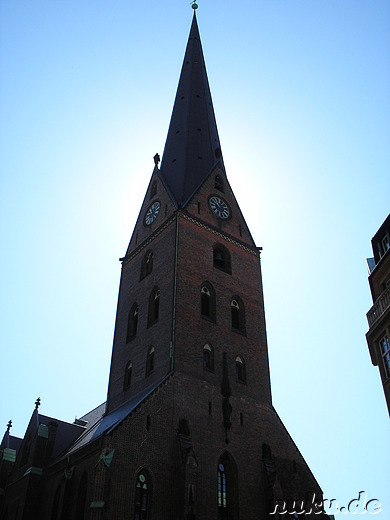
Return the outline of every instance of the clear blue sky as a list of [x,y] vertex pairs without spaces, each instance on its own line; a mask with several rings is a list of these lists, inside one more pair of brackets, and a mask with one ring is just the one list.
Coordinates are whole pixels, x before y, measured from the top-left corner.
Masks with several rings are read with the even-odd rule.
[[[383,503],[379,518],[390,518],[389,421],[377,368],[372,367],[365,339],[367,324],[365,314],[371,306],[365,258],[371,255],[370,240],[389,212],[390,162],[390,2],[386,0],[313,0],[199,1],[198,19],[228,177],[258,246],[263,246],[262,263],[274,405],[327,496],[346,502],[363,490]],[[192,15],[189,1],[146,2],[86,0],[2,0],[0,4],[0,198],[1,251],[0,260],[1,308],[0,437],[12,417],[14,435],[23,435],[38,396],[42,398],[41,412],[70,422],[105,400],[106,394],[120,271],[119,257],[124,255],[153,167],[153,155],[163,150]]]

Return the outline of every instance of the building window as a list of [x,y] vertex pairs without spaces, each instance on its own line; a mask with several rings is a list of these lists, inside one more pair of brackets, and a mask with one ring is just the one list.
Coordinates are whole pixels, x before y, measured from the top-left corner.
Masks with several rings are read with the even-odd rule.
[[246,333],[245,318],[245,310],[244,305],[241,299],[236,295],[231,301],[231,322],[232,330],[244,334]]
[[239,316],[240,308],[238,303],[236,300],[232,300],[231,305],[231,316],[232,328],[237,329],[239,329]]
[[382,238],[381,243],[381,248],[382,248],[380,257],[381,256],[383,256],[390,248],[390,242],[389,237],[387,234]]
[[153,252],[149,249],[144,256],[141,265],[141,269],[140,280],[144,279],[147,276],[152,272],[153,268]]
[[138,315],[139,311],[138,304],[134,303],[130,310],[128,317],[127,331],[126,342],[128,342],[135,338],[137,334],[138,320]]
[[150,375],[153,371],[154,369],[154,356],[155,352],[154,347],[150,347],[147,355],[146,364],[146,377]]
[[211,297],[209,289],[205,286],[203,286],[201,290],[201,312],[202,316],[207,317],[209,317],[210,313],[210,301]]
[[213,286],[207,282],[204,282],[201,287],[201,316],[215,322],[216,316],[216,305],[215,292]]
[[156,286],[152,291],[149,298],[148,321],[148,327],[152,326],[152,325],[158,321],[159,317],[160,289]]
[[204,369],[209,371],[214,372],[214,354],[211,345],[207,344],[205,344],[203,348],[203,367]]
[[125,370],[124,379],[124,390],[125,390],[130,387],[131,383],[132,367],[132,363],[129,361],[126,366]]
[[150,500],[149,494],[150,490],[150,485],[148,476],[146,472],[140,472],[137,479],[135,494],[135,503],[134,520],[148,520],[149,499]]
[[214,245],[213,256],[213,266],[231,275],[231,259],[230,254],[227,248],[221,244]]
[[388,338],[386,334],[379,342],[381,355],[383,363],[384,369],[385,377],[387,380],[390,376],[390,343]]
[[271,449],[269,445],[265,443],[263,443],[262,446],[262,458],[265,459],[270,459],[272,458],[272,454]]
[[236,367],[236,381],[242,383],[246,383],[246,375],[245,364],[242,357],[238,356],[237,355],[235,363]]
[[152,183],[150,195],[150,199],[152,199],[157,193],[157,182],[155,181]]
[[215,178],[215,189],[220,190],[218,191],[224,192],[224,187],[222,177],[219,175],[218,174]]
[[228,519],[228,507],[227,486],[227,481],[225,467],[224,463],[219,463],[218,468],[218,510],[220,519]]
[[219,460],[217,471],[217,488],[218,492],[217,496],[218,516],[218,520],[234,520],[238,518],[239,514],[238,491],[238,475],[236,463],[229,453],[225,452]]

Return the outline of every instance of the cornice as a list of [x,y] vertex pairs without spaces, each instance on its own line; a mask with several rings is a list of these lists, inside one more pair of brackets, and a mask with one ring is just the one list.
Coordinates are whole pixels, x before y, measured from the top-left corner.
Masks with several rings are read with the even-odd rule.
[[229,235],[224,233],[217,229],[188,214],[183,212],[178,213],[186,220],[187,220],[201,228],[206,230],[228,242],[258,257],[260,256],[260,252],[261,248],[251,247],[241,242]]
[[157,229],[139,246],[130,254],[121,259],[122,263],[122,266],[126,265],[142,251],[159,235],[168,227],[175,221],[176,211],[171,217],[163,224]]

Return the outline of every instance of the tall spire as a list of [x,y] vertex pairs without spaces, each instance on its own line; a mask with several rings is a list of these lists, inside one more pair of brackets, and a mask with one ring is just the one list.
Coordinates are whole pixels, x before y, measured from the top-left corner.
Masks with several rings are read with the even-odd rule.
[[184,207],[194,193],[207,177],[218,162],[223,166],[223,161],[211,96],[196,17],[195,10],[180,77],[161,165],[161,174],[175,201],[178,206]]

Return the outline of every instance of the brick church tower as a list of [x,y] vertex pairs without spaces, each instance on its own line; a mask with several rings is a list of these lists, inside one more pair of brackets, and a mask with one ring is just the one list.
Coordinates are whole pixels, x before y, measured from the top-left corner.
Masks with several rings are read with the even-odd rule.
[[[126,253],[123,259],[108,390],[107,402],[72,424],[41,415],[37,404],[24,438],[18,442],[7,432],[1,445],[0,466],[0,511],[5,519],[88,519],[185,520],[195,519],[261,520],[286,517],[282,512],[271,514],[274,500],[304,500],[315,493],[318,500],[322,497],[320,488],[272,405],[259,250],[252,237],[226,175],[196,18],[195,10],[162,160],[156,155],[154,170]],[[327,518],[310,504],[314,511],[305,518]]]

